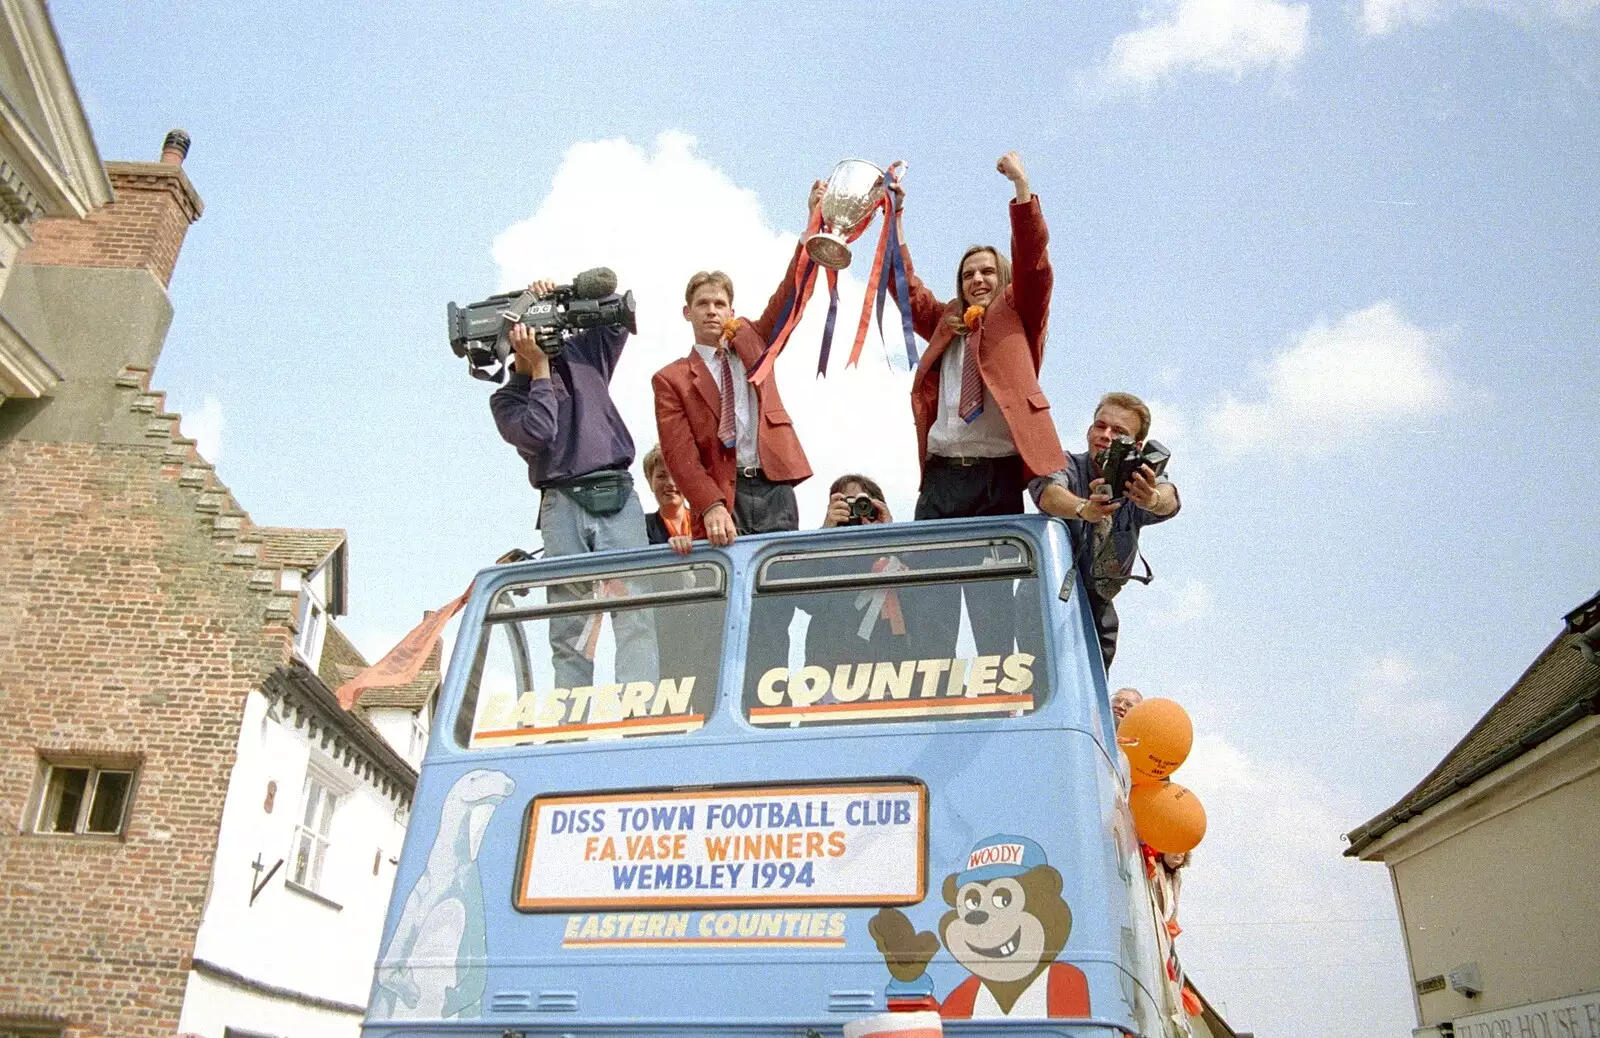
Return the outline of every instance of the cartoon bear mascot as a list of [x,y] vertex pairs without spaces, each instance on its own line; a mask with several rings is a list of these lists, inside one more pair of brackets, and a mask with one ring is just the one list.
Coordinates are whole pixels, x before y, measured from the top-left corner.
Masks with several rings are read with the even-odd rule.
[[[1071,932],[1072,913],[1061,895],[1062,879],[1037,842],[1021,836],[996,835],[979,842],[970,852],[964,869],[945,877],[942,897],[951,908],[939,921],[939,935],[917,931],[904,913],[892,908],[879,910],[868,927],[893,977],[887,992],[891,1008],[936,1008],[944,1019],[1085,1017],[1091,1012],[1086,976],[1074,965],[1057,961]],[[942,941],[954,960],[972,974],[937,1004],[926,970]]]

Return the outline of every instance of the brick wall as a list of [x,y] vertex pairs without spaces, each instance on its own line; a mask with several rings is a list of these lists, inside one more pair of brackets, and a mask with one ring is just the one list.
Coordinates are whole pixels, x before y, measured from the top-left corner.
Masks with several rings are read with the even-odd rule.
[[[176,1030],[194,938],[203,908],[245,694],[291,653],[287,607],[256,572],[252,527],[188,442],[174,436],[145,445],[61,444],[15,440],[0,442],[0,751],[0,1021],[64,1017],[69,1036],[171,1037]],[[124,839],[23,834],[40,751],[130,756],[142,762]],[[123,382],[130,408],[148,407],[158,421],[166,418],[139,373]]]
[[164,285],[168,285],[189,225],[201,215],[202,203],[180,166],[174,163],[113,162],[105,164],[115,193],[115,202],[95,210],[84,219],[45,218],[32,225],[33,243],[20,253],[17,262],[50,265],[147,269]]

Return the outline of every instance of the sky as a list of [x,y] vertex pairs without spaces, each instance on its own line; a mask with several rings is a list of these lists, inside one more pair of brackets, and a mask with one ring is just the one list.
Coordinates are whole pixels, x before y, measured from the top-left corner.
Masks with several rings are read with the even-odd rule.
[[[738,309],[759,312],[802,230],[807,187],[844,157],[907,162],[905,231],[922,276],[945,295],[967,244],[1005,241],[1009,186],[993,167],[1001,152],[1019,150],[1049,222],[1056,283],[1043,384],[1068,449],[1081,447],[1093,405],[1103,391],[1129,390],[1149,399],[1185,507],[1143,541],[1157,581],[1119,596],[1124,635],[1111,680],[1182,701],[1196,722],[1197,746],[1178,777],[1207,804],[1211,830],[1185,880],[1181,953],[1200,986],[1237,1027],[1261,1034],[1407,1034],[1415,1023],[1387,870],[1341,857],[1342,836],[1412,788],[1560,630],[1560,618],[1600,586],[1597,390],[1600,386],[1600,0],[1156,0],[1095,4],[703,3],[690,0],[234,5],[151,1],[136,5],[57,3],[52,13],[104,159],[154,159],[169,127],[194,135],[186,170],[206,203],[170,285],[176,314],[154,380],[256,523],[348,529],[351,609],[340,625],[374,658],[509,545],[533,546],[534,491],[444,334],[444,308],[543,277],[609,264],[640,300],[640,323],[613,385],[641,452],[655,440],[647,379],[689,345],[678,302],[688,273],[712,265],[733,274]],[[814,379],[820,299],[777,370],[817,478],[800,489],[803,522],[816,526],[831,475],[859,469],[880,479],[896,516],[911,515],[917,479],[906,373],[873,333],[861,367]],[[861,281],[846,274],[844,312],[854,317]]]

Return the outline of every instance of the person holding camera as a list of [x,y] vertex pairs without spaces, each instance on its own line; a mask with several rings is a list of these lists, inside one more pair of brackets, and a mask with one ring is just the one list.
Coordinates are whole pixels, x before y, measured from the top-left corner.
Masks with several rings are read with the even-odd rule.
[[[833,667],[865,661],[890,662],[919,658],[919,647],[907,636],[915,622],[904,611],[915,602],[916,595],[884,588],[856,594],[836,594],[818,598],[816,606],[804,606],[812,614],[805,640],[806,665]],[[826,529],[890,523],[894,522],[880,486],[870,477],[852,473],[838,477],[830,487],[829,507],[822,527]],[[814,572],[838,574],[873,571],[890,565],[892,557],[876,559],[865,556],[849,556],[815,564]]]
[[[1181,506],[1178,490],[1164,474],[1142,459],[1158,452],[1164,461],[1165,455],[1153,442],[1146,444],[1152,418],[1148,406],[1133,394],[1113,392],[1101,398],[1086,436],[1088,451],[1069,455],[1063,469],[1032,481],[1029,488],[1040,511],[1066,519],[1073,536],[1078,571],[1083,575],[1105,665],[1108,670],[1115,653],[1119,623],[1112,599],[1130,579],[1147,584],[1151,578],[1147,563],[1145,576],[1134,575],[1140,529],[1176,516]],[[1136,464],[1117,466],[1129,473],[1121,486],[1109,486],[1103,469],[1115,451]],[[1132,454],[1129,449],[1143,449],[1143,454]]]
[[[752,321],[735,317],[733,281],[723,271],[699,271],[687,283],[683,316],[692,328],[693,345],[688,355],[666,365],[652,377],[659,441],[668,472],[689,502],[694,535],[720,547],[731,544],[737,535],[798,529],[799,515],[793,487],[811,476],[811,469],[780,396],[775,371],[756,387],[746,377],[766,347],[793,292],[793,280],[803,246],[798,245],[787,272],[759,317]],[[814,209],[821,196],[821,183],[814,184],[809,205]]]
[[847,474],[836,479],[830,487],[829,505],[822,528],[894,522],[888,507],[884,502],[884,493],[874,480],[860,474]]
[[[609,392],[610,381],[630,332],[619,324],[582,329],[567,336],[560,351],[549,355],[537,343],[535,330],[519,322],[506,332],[514,357],[510,379],[490,396],[490,404],[498,431],[526,462],[530,483],[541,492],[537,522],[547,557],[647,546],[644,515],[629,472],[634,456],[633,440]],[[657,679],[656,641],[646,611],[614,612],[617,681]],[[593,662],[586,628],[591,618],[581,615],[550,620],[550,636],[557,686],[571,688],[592,683]],[[548,592],[551,601],[576,599],[589,593],[585,584],[581,590],[553,585]],[[529,291],[541,297],[555,293],[556,284],[542,279],[529,285]]]

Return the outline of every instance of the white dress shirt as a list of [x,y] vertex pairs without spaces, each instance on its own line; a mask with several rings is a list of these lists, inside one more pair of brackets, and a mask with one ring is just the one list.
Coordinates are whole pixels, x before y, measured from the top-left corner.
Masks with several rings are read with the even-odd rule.
[[[736,465],[741,468],[757,468],[760,464],[758,445],[759,411],[756,388],[747,381],[746,369],[736,350],[726,348],[732,375],[736,431]],[[720,405],[721,361],[716,348],[697,343],[694,348],[706,365],[718,387]]]
[[936,418],[928,433],[927,448],[929,456],[995,458],[1011,456],[1018,453],[1010,430],[998,405],[986,385],[983,390],[983,411],[972,423],[965,422],[960,415],[961,388],[967,338],[964,334],[952,341],[941,358],[940,389]]

